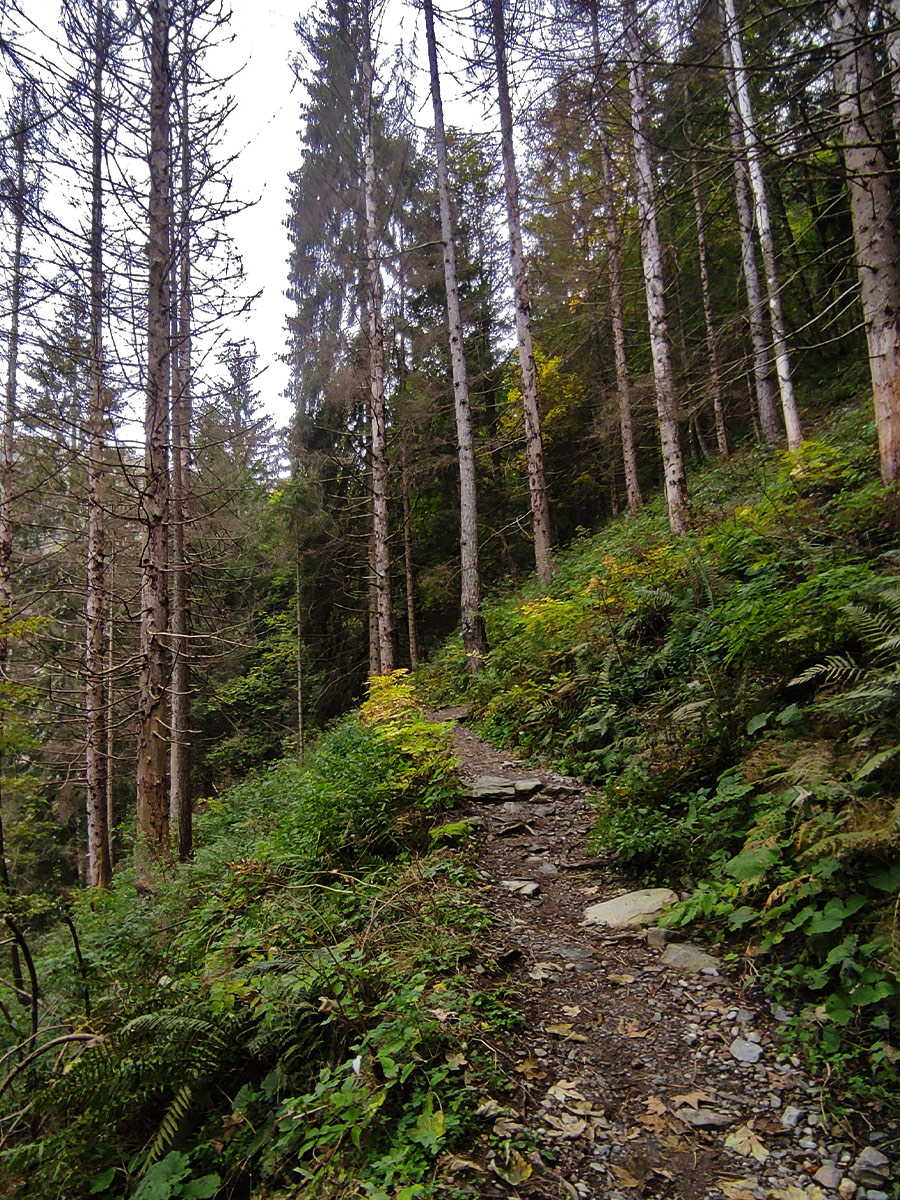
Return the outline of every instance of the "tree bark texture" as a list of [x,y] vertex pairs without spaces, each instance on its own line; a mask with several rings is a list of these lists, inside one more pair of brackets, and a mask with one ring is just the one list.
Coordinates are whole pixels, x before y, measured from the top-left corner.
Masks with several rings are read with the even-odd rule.
[[174,343],[172,356],[171,453],[172,484],[171,507],[171,629],[172,669],[170,715],[171,733],[170,758],[169,814],[179,859],[185,862],[192,855],[191,730],[190,596],[187,534],[191,431],[192,385],[191,338],[192,334],[190,242],[191,222],[191,149],[190,145],[187,29],[185,29],[182,65],[179,146],[180,183],[177,231],[177,316],[174,322]]
[[106,459],[104,441],[106,418],[104,387],[103,341],[103,216],[102,167],[103,145],[103,77],[105,65],[105,0],[96,0],[94,29],[91,138],[91,211],[89,236],[90,310],[90,387],[87,416],[88,467],[87,561],[86,565],[85,722],[86,814],[88,881],[91,886],[108,887],[112,876],[107,801],[107,755],[105,674],[105,600],[106,578],[105,536],[105,487]]
[[481,589],[479,558],[475,460],[468,381],[464,352],[462,319],[460,311],[456,251],[451,218],[449,171],[438,65],[432,0],[423,0],[430,73],[430,85],[433,109],[442,248],[457,437],[460,490],[461,631],[468,672],[475,675],[481,670],[486,649],[483,620],[480,613]]
[[871,43],[868,37],[868,5],[856,0],[837,0],[830,5],[828,14],[833,37],[835,87],[838,99],[862,308],[866,333],[883,483],[888,484],[900,478],[900,241],[893,213],[890,172],[884,149],[884,127],[876,92],[876,73]]
[[641,254],[645,285],[664,475],[664,486],[670,526],[673,533],[682,534],[690,528],[687,487],[678,424],[677,402],[672,364],[657,208],[656,188],[652,170],[647,114],[648,103],[643,66],[644,58],[637,21],[635,0],[625,0],[624,7],[630,102],[635,162],[637,202],[640,225]]
[[502,154],[509,239],[509,246],[524,414],[527,470],[532,514],[536,568],[541,584],[548,584],[553,570],[549,512],[544,469],[540,411],[537,390],[537,376],[532,337],[530,303],[521,229],[518,181],[514,152],[512,111],[508,75],[503,0],[490,0],[495,66],[497,72]]
[[389,522],[387,487],[388,472],[384,375],[384,338],[382,308],[382,284],[376,208],[376,169],[374,103],[374,50],[366,0],[363,57],[362,65],[365,115],[364,187],[366,227],[367,293],[371,419],[373,563],[376,600],[375,622],[378,651],[378,674],[390,674],[394,669],[393,626],[390,569]]
[[170,857],[169,820],[166,785],[167,741],[165,710],[168,663],[165,641],[168,628],[168,526],[169,520],[168,425],[170,326],[170,273],[171,251],[169,9],[167,0],[152,0],[149,54],[150,84],[150,131],[148,237],[149,272],[148,287],[148,360],[146,385],[144,474],[141,506],[144,537],[141,553],[141,587],[139,717],[136,781],[137,799],[137,860],[140,873],[146,878],[155,861]]
[[405,584],[407,611],[408,644],[411,670],[417,670],[419,664],[417,627],[415,607],[413,550],[412,543],[410,495],[406,440],[404,432],[401,442],[401,488],[404,543]]
[[698,169],[695,161],[691,163],[691,175],[697,236],[703,309],[711,392],[714,412],[717,447],[720,458],[728,457],[729,451],[724,412],[723,393],[714,322],[710,284],[709,258],[705,227],[705,218]]
[[762,169],[760,147],[751,103],[740,33],[733,0],[720,0],[726,53],[726,75],[729,79],[729,92],[739,119],[741,143],[745,152],[756,222],[765,273],[775,364],[788,445],[793,451],[802,443],[803,436],[793,388],[773,234]]

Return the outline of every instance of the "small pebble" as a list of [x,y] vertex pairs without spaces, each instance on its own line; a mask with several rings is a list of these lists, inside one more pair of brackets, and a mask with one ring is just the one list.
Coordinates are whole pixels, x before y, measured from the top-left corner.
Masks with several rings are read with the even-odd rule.
[[837,1190],[843,1179],[842,1173],[832,1164],[825,1164],[814,1174],[813,1179],[824,1188],[832,1191]]

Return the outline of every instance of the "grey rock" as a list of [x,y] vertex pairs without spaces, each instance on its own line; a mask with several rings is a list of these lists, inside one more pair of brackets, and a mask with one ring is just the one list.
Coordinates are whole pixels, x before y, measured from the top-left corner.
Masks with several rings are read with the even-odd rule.
[[725,1113],[705,1108],[699,1108],[695,1110],[688,1108],[682,1108],[677,1113],[678,1118],[692,1127],[698,1129],[723,1128],[735,1123],[736,1117]]
[[584,912],[584,924],[589,925],[603,925],[615,928],[633,928],[648,924],[663,912],[665,907],[678,901],[677,893],[667,888],[645,889],[625,894],[614,899],[589,906]]
[[867,1200],[889,1200],[888,1193],[877,1189],[873,1189],[869,1188],[867,1192]]
[[499,807],[499,811],[506,816],[517,816],[527,811],[523,804],[513,801],[503,801]]
[[534,804],[529,807],[527,811],[533,816],[538,818],[551,815],[556,812],[557,808],[556,804]]
[[555,954],[567,961],[571,962],[592,960],[593,956],[590,950],[584,947],[570,944],[563,944],[555,949]]
[[541,780],[537,778],[523,778],[515,781],[514,788],[516,794],[521,795],[529,795],[540,790],[543,786]]
[[825,1164],[814,1174],[813,1178],[819,1185],[828,1190],[835,1191],[839,1188],[843,1177],[842,1172],[833,1164]]
[[469,798],[486,802],[492,802],[510,800],[515,796],[515,782],[501,777],[485,775],[476,777],[467,791]]
[[850,1174],[863,1186],[876,1188],[889,1176],[890,1162],[884,1154],[870,1146],[861,1152],[850,1169]]
[[539,894],[540,890],[540,885],[536,881],[516,879],[507,879],[501,881],[501,886],[512,893],[529,898]]
[[761,1047],[755,1043],[747,1041],[742,1038],[737,1038],[730,1044],[729,1051],[734,1059],[740,1062],[753,1064],[758,1062],[762,1056],[763,1052]]
[[542,863],[538,868],[540,874],[550,877],[558,875],[558,868],[551,862],[547,861]]
[[713,956],[688,943],[670,943],[665,949],[661,957],[661,962],[676,970],[692,973],[698,973],[707,969],[716,969],[719,965],[719,960]]
[[649,947],[660,948],[665,946],[669,941],[671,937],[671,931],[657,926],[648,928],[647,933],[647,944]]
[[818,1148],[818,1143],[813,1139],[806,1136],[799,1139],[798,1144],[800,1148],[806,1151],[816,1151]]

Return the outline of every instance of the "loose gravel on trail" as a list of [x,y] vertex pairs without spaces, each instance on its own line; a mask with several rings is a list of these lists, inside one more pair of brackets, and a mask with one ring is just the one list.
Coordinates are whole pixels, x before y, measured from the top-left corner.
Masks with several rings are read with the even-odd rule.
[[[823,1116],[821,1084],[804,1074],[797,1061],[779,1059],[778,1018],[786,1018],[701,947],[667,945],[664,931],[585,924],[586,909],[629,891],[632,886],[607,863],[587,856],[584,839],[593,822],[587,794],[580,782],[512,762],[457,723],[453,731],[469,796],[449,819],[476,818],[477,866],[483,877],[480,902],[497,920],[488,956],[517,989],[516,1006],[527,1024],[498,1048],[504,1068],[519,1082],[517,1096],[502,1105],[490,1100],[481,1112],[494,1150],[481,1145],[455,1163],[461,1190],[479,1196],[694,1200],[888,1200],[890,1164],[880,1148],[896,1140],[899,1130],[892,1122],[859,1122],[855,1130],[834,1126]],[[437,719],[465,718],[460,710],[445,710]]]

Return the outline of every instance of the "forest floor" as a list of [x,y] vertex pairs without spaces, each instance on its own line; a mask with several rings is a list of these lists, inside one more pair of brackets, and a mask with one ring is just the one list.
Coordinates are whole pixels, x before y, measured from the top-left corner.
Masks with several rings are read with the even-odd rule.
[[897,1135],[886,1122],[875,1128],[861,1113],[851,1129],[828,1120],[822,1102],[827,1084],[805,1075],[798,1060],[781,1056],[776,1026],[788,1015],[766,1002],[747,962],[670,967],[663,963],[663,933],[585,924],[585,908],[629,891],[635,885],[604,860],[587,857],[584,842],[593,822],[588,791],[580,782],[510,760],[464,728],[464,710],[444,710],[436,719],[458,719],[453,730],[463,778],[470,786],[484,776],[523,783],[513,799],[466,799],[449,820],[480,820],[473,862],[483,881],[479,902],[495,917],[493,945],[481,949],[489,974],[502,971],[526,1025],[493,1048],[503,1068],[519,1084],[514,1100],[481,1107],[491,1132],[454,1164],[480,1196],[687,1200],[830,1200],[888,1200],[887,1162],[879,1147]]

